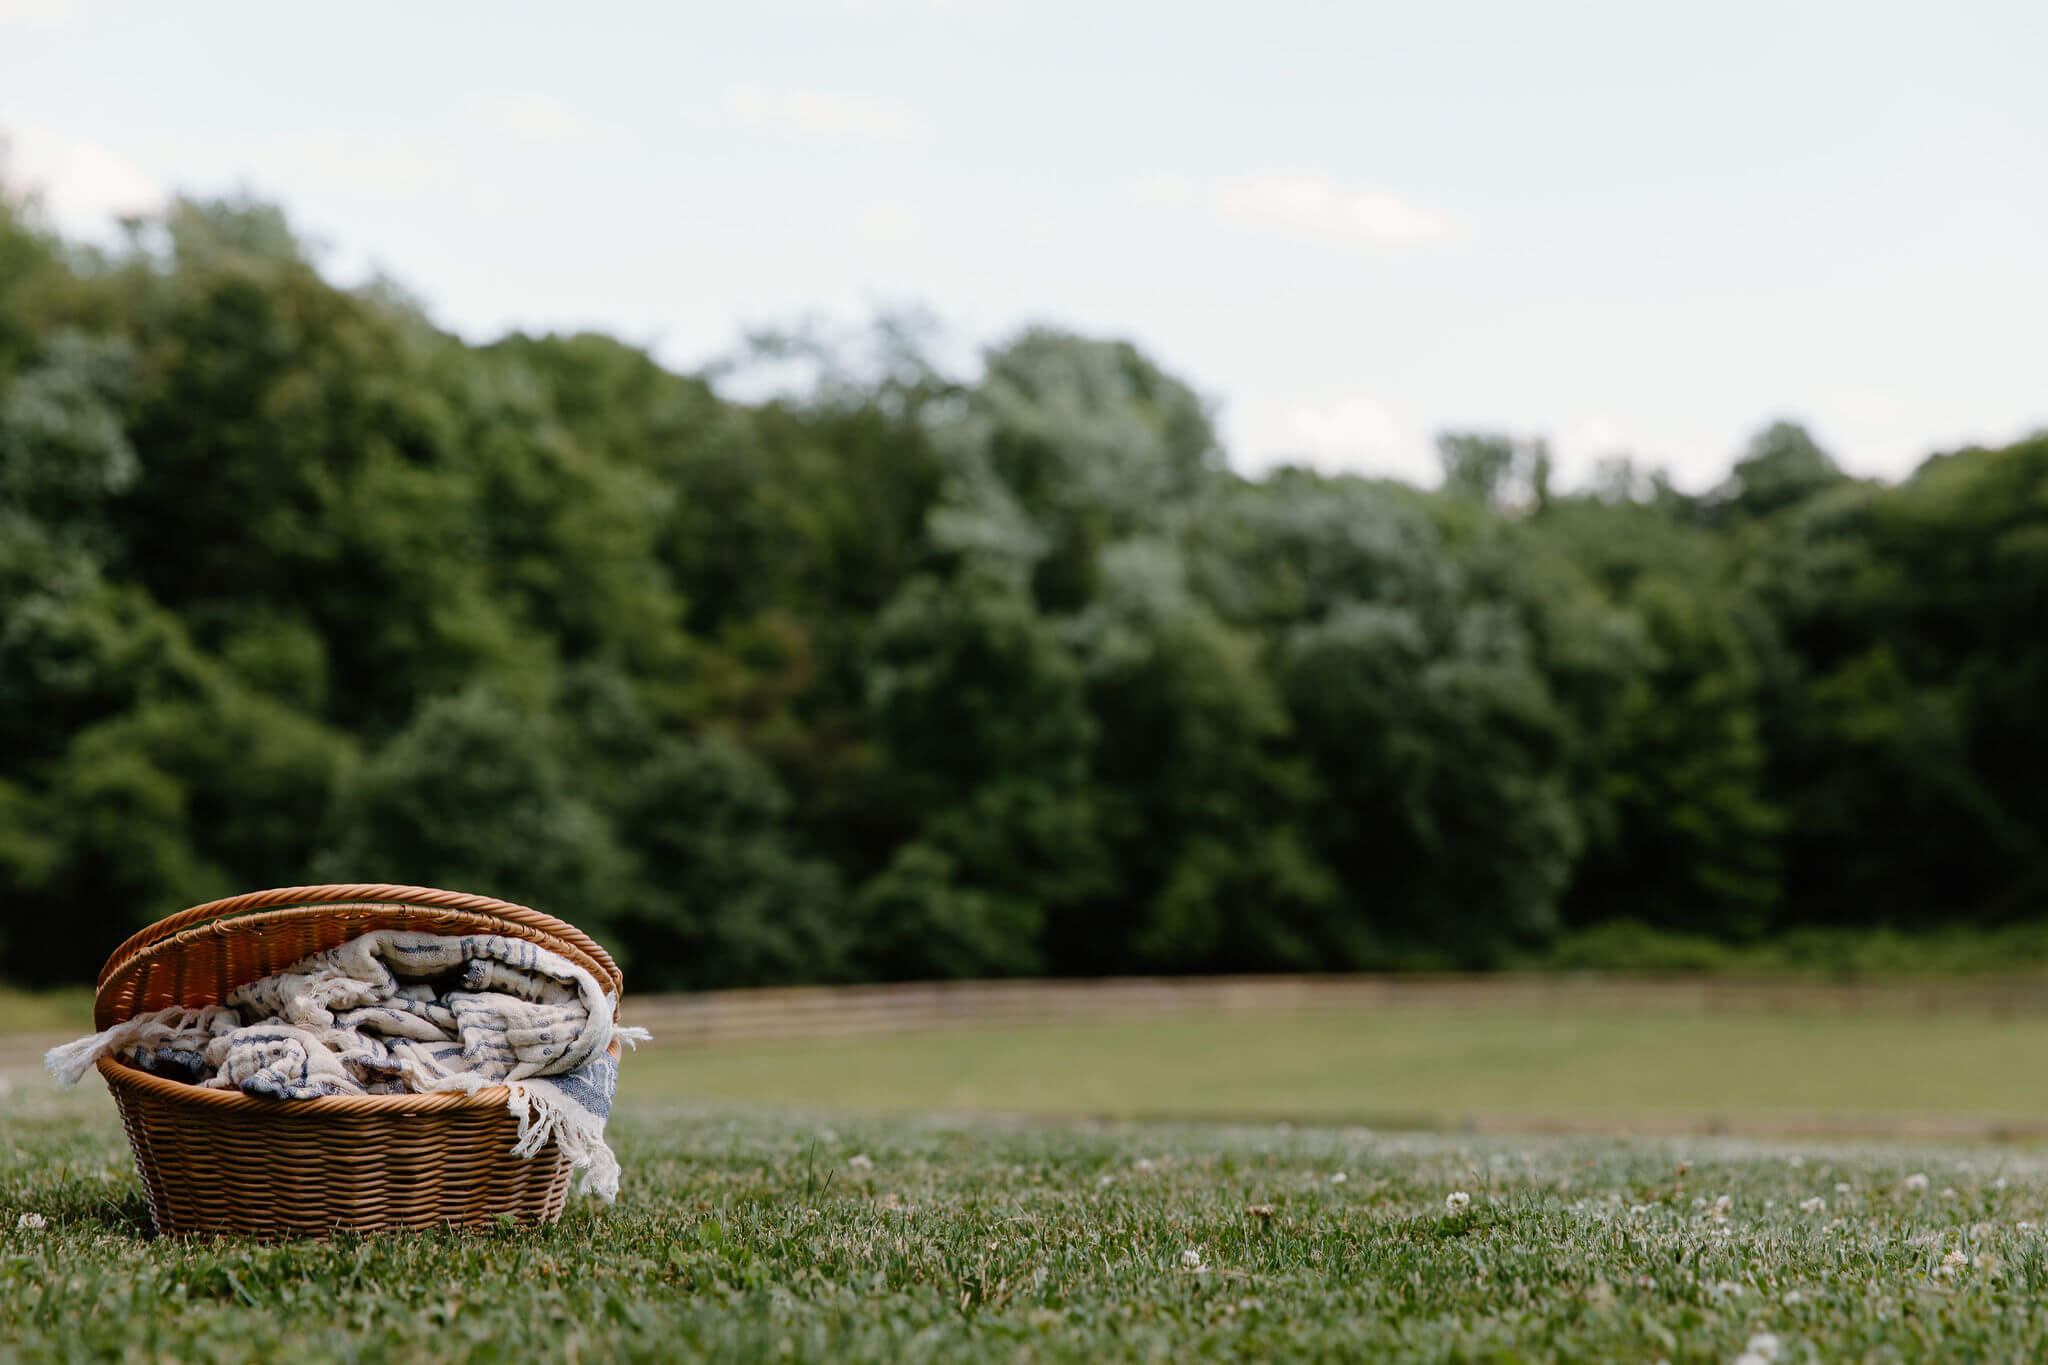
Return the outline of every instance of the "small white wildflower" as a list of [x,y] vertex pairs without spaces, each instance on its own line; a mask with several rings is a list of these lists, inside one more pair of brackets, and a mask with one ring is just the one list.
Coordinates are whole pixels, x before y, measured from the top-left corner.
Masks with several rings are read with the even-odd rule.
[[1140,1157],[1134,1162],[1134,1169],[1140,1172],[1149,1172],[1153,1170],[1156,1164],[1153,1159]]
[[1710,1292],[1718,1296],[1741,1297],[1746,1291],[1745,1286],[1733,1281],[1724,1280],[1714,1283],[1710,1288]]
[[1838,1182],[1835,1186],[1835,1192],[1839,1195],[1847,1195],[1852,1192],[1852,1188],[1848,1183]]
[[2002,1191],[2006,1189],[2009,1183],[2007,1178],[2000,1177],[1993,1182],[1992,1188],[1998,1191]]
[[1098,1178],[1098,1188],[1107,1188],[1114,1184],[1114,1177],[1108,1174],[1104,1174]]
[[864,1153],[857,1153],[848,1159],[848,1165],[851,1169],[864,1171],[873,1169],[874,1161]]
[[1903,1183],[1906,1190],[1915,1192],[1927,1190],[1930,1183],[1928,1177],[1925,1173],[1915,1172],[1907,1176]]
[[1943,1255],[1942,1264],[1953,1267],[1959,1267],[1967,1263],[1967,1258],[1961,1250],[1950,1250]]
[[2015,1230],[2021,1232],[2031,1232],[2037,1229],[2037,1223],[2031,1220],[2023,1220],[2015,1223]]
[[1180,1262],[1183,1269],[1198,1273],[1207,1270],[1202,1248],[1189,1248],[1183,1251]]
[[1331,1184],[1345,1184],[1348,1180],[1348,1173],[1339,1170],[1330,1177]]
[[1775,1333],[1764,1332],[1752,1335],[1747,1342],[1744,1354],[1765,1362],[1776,1362],[1782,1350],[1782,1343]]
[[1788,1164],[1795,1169],[1803,1168],[1806,1163],[1805,1159],[1802,1155],[1795,1154],[1788,1158]]
[[1629,1209],[1629,1213],[1634,1216],[1640,1216],[1647,1213],[1651,1210],[1652,1206],[1648,1204],[1632,1204]]
[[1824,1211],[1826,1207],[1826,1200],[1822,1197],[1816,1195],[1801,1201],[1799,1207],[1802,1212],[1811,1213]]
[[1784,1306],[1789,1307],[1797,1306],[1803,1302],[1803,1294],[1800,1290],[1795,1289],[1785,1292],[1781,1300]]
[[1933,1278],[1943,1280],[1952,1278],[1955,1273],[1955,1267],[1944,1264],[1935,1267],[1931,1273]]
[[17,1222],[17,1229],[34,1230],[40,1230],[47,1227],[47,1219],[42,1214],[31,1212],[25,1212],[20,1215]]
[[1447,1211],[1454,1214],[1463,1211],[1470,1203],[1470,1196],[1466,1191],[1458,1190],[1449,1193],[1444,1200]]

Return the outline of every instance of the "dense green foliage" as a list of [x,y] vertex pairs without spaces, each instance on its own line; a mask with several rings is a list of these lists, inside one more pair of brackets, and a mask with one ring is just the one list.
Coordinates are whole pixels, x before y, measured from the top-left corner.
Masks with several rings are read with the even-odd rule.
[[1556,490],[1541,442],[1447,435],[1442,491],[1286,470],[1253,482],[1229,472],[1202,399],[1129,346],[1034,330],[993,351],[972,379],[938,373],[900,326],[849,352],[783,337],[772,357],[816,374],[803,396],[744,403],[603,336],[512,337],[477,348],[439,331],[396,289],[330,286],[275,212],[253,203],[181,204],[112,251],[67,247],[15,204],[0,216],[0,975],[78,980],[137,922],[221,893],[315,879],[440,882],[542,904],[617,942],[642,987],[999,974],[1489,966],[1540,952],[1561,933],[1623,922],[1737,943],[1803,926],[1974,927],[2038,918],[2048,897],[2048,439],[1936,457],[1899,488],[1848,478],[1795,426],[1765,430],[1716,493],[1692,498],[1623,463],[1582,492]]
[[578,1200],[558,1228],[274,1242],[153,1240],[117,1127],[103,1102],[94,1114],[55,1111],[0,1124],[0,1353],[19,1360],[348,1361],[662,1360],[911,1361],[1331,1360],[1784,1362],[2040,1359],[2048,1348],[2048,1259],[2038,1223],[2048,1190],[2036,1155],[2003,1149],[1769,1148],[1737,1143],[1375,1136],[1362,1130],[1125,1128],[752,1117],[645,1101],[622,1110],[613,1130],[626,1171],[621,1203],[607,1211]]

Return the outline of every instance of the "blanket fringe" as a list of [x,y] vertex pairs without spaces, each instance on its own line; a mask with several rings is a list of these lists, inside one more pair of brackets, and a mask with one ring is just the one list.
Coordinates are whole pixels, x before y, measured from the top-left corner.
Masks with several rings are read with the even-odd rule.
[[519,1082],[511,1084],[507,1108],[519,1123],[512,1154],[530,1160],[552,1139],[580,1177],[578,1192],[594,1194],[609,1205],[617,1200],[621,1170],[616,1158],[604,1140],[602,1120],[566,1100],[550,1085]]
[[100,1058],[133,1048],[158,1045],[177,1034],[199,1029],[215,1036],[239,1025],[237,1012],[220,1006],[207,1006],[196,1009],[175,1006],[129,1019],[106,1030],[47,1050],[43,1065],[61,1089],[73,1087]]

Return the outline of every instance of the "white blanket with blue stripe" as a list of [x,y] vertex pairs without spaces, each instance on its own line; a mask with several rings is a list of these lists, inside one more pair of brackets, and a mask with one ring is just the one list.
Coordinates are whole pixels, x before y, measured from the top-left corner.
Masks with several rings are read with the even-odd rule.
[[610,1202],[617,1194],[619,1169],[602,1135],[618,1079],[610,1041],[640,1042],[647,1032],[613,1025],[613,1000],[588,971],[529,940],[491,935],[443,936],[385,929],[360,936],[232,991],[222,1005],[158,1010],[49,1052],[45,1063],[62,1085],[74,1084],[99,1057],[112,1054],[137,1069],[202,1086],[285,1100],[337,1095],[463,1091],[506,1085],[519,1127],[514,1153],[529,1158],[553,1139],[583,1177],[581,1186]]

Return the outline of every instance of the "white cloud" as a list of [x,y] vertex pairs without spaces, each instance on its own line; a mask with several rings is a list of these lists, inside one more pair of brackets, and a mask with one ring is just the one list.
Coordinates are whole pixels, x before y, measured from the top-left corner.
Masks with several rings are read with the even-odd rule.
[[1353,474],[1400,479],[1414,484],[1433,485],[1440,474],[1432,444],[1379,398],[1353,393],[1318,402],[1297,403],[1270,414],[1252,416],[1233,435],[1234,464],[1250,475],[1284,464],[1306,465],[1328,474]]
[[1449,214],[1384,188],[1345,185],[1318,171],[1274,170],[1201,182],[1169,172],[1141,175],[1126,186],[1129,200],[1144,207],[1176,210],[1196,208],[1225,223],[1329,241],[1388,248],[1426,245],[1452,239],[1461,227]]
[[999,14],[1016,8],[1011,0],[839,0],[839,8],[856,12],[899,12],[905,10],[919,10],[965,14]]
[[1643,431],[1605,412],[1577,416],[1557,429],[1550,437],[1554,486],[1564,491],[1578,491],[1589,487],[1602,461],[1628,455],[1645,472],[1662,468],[1677,487],[1695,492],[1705,491],[1725,478],[1735,454],[1733,448],[1711,440]]
[[463,103],[464,114],[474,123],[530,142],[554,146],[584,145],[607,139],[613,130],[584,115],[565,102],[553,96],[536,93],[507,93],[472,96]]
[[496,217],[514,210],[522,197],[537,194],[536,182],[520,177],[503,183],[485,173],[448,138],[418,133],[378,131],[356,133],[323,130],[261,137],[232,148],[246,178],[289,201],[323,206],[338,198],[424,211],[452,208],[467,214]]
[[853,226],[858,236],[869,243],[883,245],[896,245],[918,240],[923,234],[923,220],[914,208],[899,201],[875,201],[865,206],[855,215]]
[[163,184],[103,142],[36,123],[10,121],[0,127],[0,136],[7,141],[4,173],[9,184],[37,192],[53,225],[69,234],[91,235],[103,231],[120,215],[148,213],[162,206],[167,196]]
[[79,13],[81,7],[77,0],[0,0],[0,27],[37,28],[51,29],[64,25]]
[[1148,207],[1181,208],[1194,204],[1198,195],[1198,189],[1194,181],[1185,176],[1168,173],[1153,173],[1139,176],[1129,184],[1128,193],[1133,202]]
[[1850,473],[1896,481],[1905,479],[1931,454],[1977,444],[1996,446],[2018,440],[2043,427],[2040,421],[2013,420],[2018,415],[1986,413],[1948,395],[1914,394],[1910,399],[1898,392],[1861,389],[1825,391],[1790,419],[1804,421],[1816,439]]
[[917,142],[929,136],[929,124],[915,109],[887,97],[865,94],[795,90],[773,91],[742,84],[727,91],[726,112],[746,125],[799,136],[822,138],[846,138],[884,142]]
[[1226,220],[1307,236],[1385,246],[1423,245],[1444,240],[1455,234],[1455,223],[1444,213],[1383,188],[1343,185],[1317,171],[1281,170],[1219,180],[1212,191],[1215,211]]
[[[1923,392],[1911,395],[1863,389],[1822,391],[1813,401],[1780,414],[1807,427],[1817,442],[1850,474],[1896,482],[1909,478],[1929,456],[1975,445],[1994,447],[2016,442],[2048,430],[2038,399],[2026,398],[2001,410],[1980,406],[1967,397]],[[1744,440],[1764,423],[1759,420],[1744,434]]]

